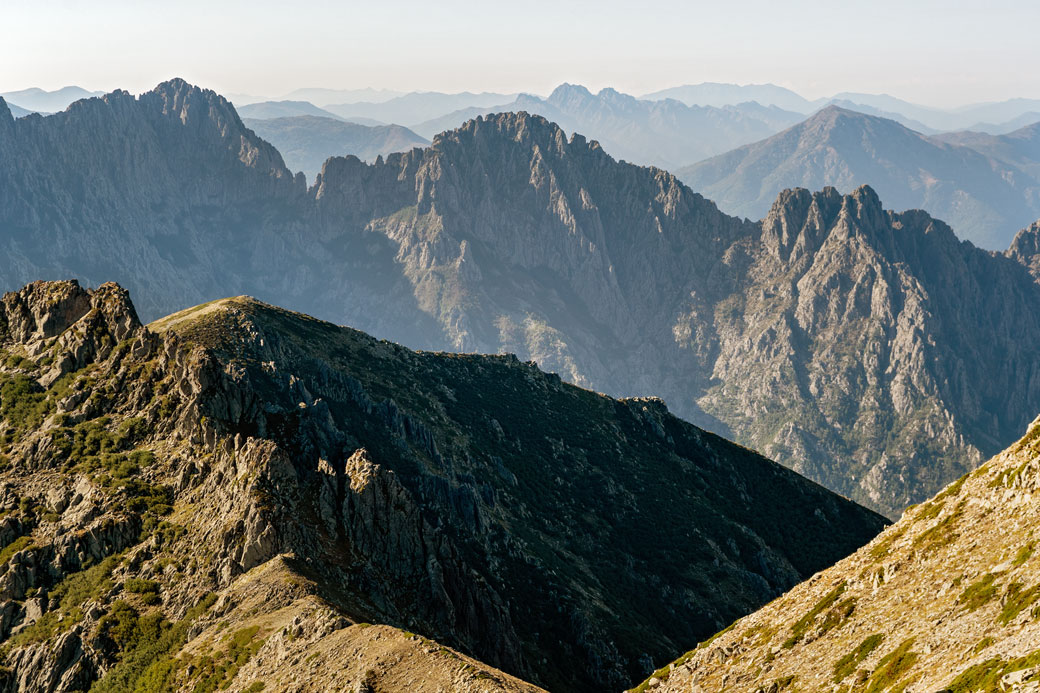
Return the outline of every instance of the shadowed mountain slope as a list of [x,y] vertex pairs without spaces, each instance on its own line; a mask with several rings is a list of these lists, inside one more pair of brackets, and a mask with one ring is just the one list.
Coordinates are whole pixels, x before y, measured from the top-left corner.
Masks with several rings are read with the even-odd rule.
[[[411,690],[380,655],[388,645],[412,653],[436,680],[490,680],[487,690],[530,690],[476,663],[455,664],[434,644],[393,629],[416,631],[558,692],[616,689],[684,642],[702,637],[860,546],[884,526],[880,517],[749,451],[674,418],[658,399],[615,400],[577,388],[511,357],[420,353],[244,297],[201,305],[142,328],[125,292],[111,284],[88,293],[73,282],[35,283],[3,300],[0,406],[2,533],[0,537],[0,631],[9,682],[61,682],[52,689],[130,690],[146,681],[157,690],[189,689],[203,677],[240,690],[277,663],[280,677],[302,677],[321,658],[348,680],[373,668],[375,690]],[[362,631],[366,622],[387,624],[382,640]],[[359,648],[348,657],[336,645]]]

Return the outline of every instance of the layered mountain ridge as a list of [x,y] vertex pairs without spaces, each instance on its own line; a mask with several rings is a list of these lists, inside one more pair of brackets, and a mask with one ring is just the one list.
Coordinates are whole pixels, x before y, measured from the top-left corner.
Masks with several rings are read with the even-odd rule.
[[378,157],[429,145],[429,141],[406,128],[395,125],[371,126],[311,115],[255,119],[246,118],[243,123],[257,134],[277,147],[291,170],[302,172],[312,181],[326,160],[333,156],[353,155],[364,161],[373,161]]
[[77,275],[94,284],[114,275],[132,289],[149,318],[226,295],[250,294],[420,348],[514,353],[577,384],[620,395],[658,395],[679,415],[746,444],[893,518],[1000,449],[1027,423],[1022,412],[1040,410],[1036,364],[1038,287],[1030,272],[1026,239],[1010,259],[959,242],[949,227],[921,212],[888,213],[868,187],[851,193],[791,191],[782,194],[762,223],[733,219],[664,171],[617,162],[598,144],[529,114],[496,114],[435,137],[432,145],[365,164],[352,157],[329,159],[311,188],[285,168],[278,153],[241,124],[230,105],[218,96],[176,80],[137,100],[123,94],[78,103],[67,114],[0,121],[0,240],[9,259],[0,283],[12,288],[40,276]]
[[512,357],[421,353],[244,297],[204,304],[142,327],[125,291],[112,283],[88,292],[74,282],[39,282],[4,296],[0,322],[0,506],[0,651],[7,690],[259,690],[256,681],[305,681],[304,690],[321,690],[331,679],[359,690],[535,690],[509,676],[425,638],[430,637],[556,691],[617,689],[687,642],[704,637],[868,541],[884,525],[882,519],[768,460],[673,417],[658,399],[614,400],[567,384]]
[[473,106],[413,125],[416,131],[426,136],[453,129],[474,118],[501,112],[526,112],[544,117],[571,133],[580,133],[601,142],[614,157],[640,164],[672,168],[718,154],[737,146],[772,134],[801,120],[800,114],[752,103],[724,106],[689,106],[672,98],[647,102],[607,87],[594,94],[581,85],[561,84],[545,99],[523,93],[514,100],[487,107]]

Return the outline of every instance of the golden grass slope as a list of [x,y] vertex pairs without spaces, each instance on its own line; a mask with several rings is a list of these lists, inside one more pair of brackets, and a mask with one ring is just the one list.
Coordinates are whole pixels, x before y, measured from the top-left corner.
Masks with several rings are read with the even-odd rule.
[[1040,418],[1023,439],[923,504],[907,509],[900,520],[855,554],[824,570],[669,665],[632,690],[640,691],[700,693],[723,691],[757,692],[914,693],[1040,690]]

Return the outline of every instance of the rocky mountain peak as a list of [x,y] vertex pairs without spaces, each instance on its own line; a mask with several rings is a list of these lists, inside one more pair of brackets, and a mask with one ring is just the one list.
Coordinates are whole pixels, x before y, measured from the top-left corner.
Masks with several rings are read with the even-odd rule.
[[576,84],[564,83],[554,89],[547,99],[548,103],[555,105],[563,104],[568,102],[575,103],[583,102],[596,98],[585,86]]
[[1040,220],[1017,233],[1005,255],[1019,262],[1028,268],[1034,276],[1040,278]]
[[887,226],[886,214],[878,195],[870,186],[865,184],[858,187],[851,193],[843,198],[842,212],[855,220],[860,227],[877,229],[882,226]]
[[832,127],[846,123],[875,119],[870,116],[860,112],[851,110],[834,104],[831,104],[819,110],[803,122],[806,125],[823,125]]
[[435,139],[435,144],[478,142],[486,143],[504,138],[515,141],[524,147],[536,144],[544,149],[559,149],[568,142],[565,133],[558,125],[541,116],[522,111],[491,114],[470,120],[454,130],[443,133]]
[[142,96],[159,100],[162,105],[162,113],[180,118],[185,123],[199,111],[204,111],[198,115],[211,116],[211,111],[217,109],[223,115],[242,124],[233,106],[228,100],[216,92],[193,85],[181,78],[175,78],[161,83]]
[[622,93],[611,87],[605,87],[597,94],[597,98],[606,103],[619,106],[629,106],[633,105],[637,102],[636,98],[630,95]]
[[765,246],[780,259],[793,261],[816,252],[828,234],[837,229],[836,223],[841,216],[847,220],[841,228],[843,233],[850,223],[857,228],[878,229],[884,225],[885,214],[879,198],[869,186],[864,185],[847,195],[843,195],[834,188],[829,186],[818,192],[812,192],[803,188],[794,188],[782,191],[777,197],[769,213],[762,221],[762,235]]
[[132,331],[142,326],[127,291],[115,283],[106,283],[93,290],[85,289],[75,280],[47,282],[40,281],[30,284],[18,291],[5,294],[2,299],[3,312],[0,316],[0,322],[6,337],[18,342],[29,344],[61,335],[92,312],[107,325],[107,330],[117,339],[123,339]]

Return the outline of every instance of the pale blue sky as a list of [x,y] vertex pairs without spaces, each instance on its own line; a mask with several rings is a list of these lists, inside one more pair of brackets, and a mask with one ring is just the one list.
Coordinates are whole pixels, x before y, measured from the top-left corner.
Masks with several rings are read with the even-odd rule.
[[168,0],[40,0],[33,2],[0,1],[0,91],[77,84],[91,89],[143,91],[174,75],[223,92],[278,96],[298,87],[516,91],[543,93],[565,80],[598,89],[607,85],[636,94],[680,84],[707,81],[781,84],[812,98],[843,91],[885,92],[919,102],[943,106],[1020,96],[1040,98],[1040,3],[1033,0],[820,2],[815,0],[725,0],[712,3],[668,0],[650,3],[591,1],[462,2],[458,0],[341,2],[310,0],[303,2]]

